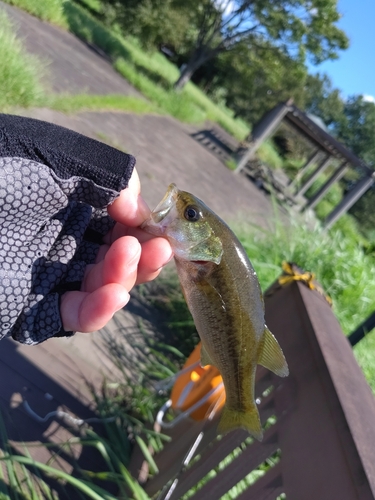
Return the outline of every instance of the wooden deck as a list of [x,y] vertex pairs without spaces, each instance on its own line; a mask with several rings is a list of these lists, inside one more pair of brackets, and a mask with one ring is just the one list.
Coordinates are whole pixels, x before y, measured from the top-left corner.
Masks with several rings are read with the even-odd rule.
[[[54,466],[74,475],[77,463],[86,470],[103,470],[103,464],[99,455],[90,448],[83,449],[79,444],[53,455],[57,448],[48,449],[43,446],[34,446],[43,443],[65,443],[73,437],[79,435],[79,427],[68,417],[53,416],[46,421],[40,421],[27,410],[27,404],[39,417],[45,417],[48,413],[62,410],[75,419],[86,419],[94,417],[92,388],[99,391],[104,377],[116,377],[116,368],[106,353],[105,340],[106,336],[114,336],[117,341],[127,344],[127,331],[132,332],[138,317],[123,309],[108,325],[107,328],[93,334],[77,334],[71,338],[51,339],[37,346],[27,346],[19,344],[11,339],[3,339],[0,344],[0,377],[2,381],[0,388],[0,410],[3,417],[9,441],[15,451],[24,455],[25,444],[34,459]],[[94,429],[100,432],[103,424],[95,423]],[[75,494],[69,491],[68,498],[73,499]]]

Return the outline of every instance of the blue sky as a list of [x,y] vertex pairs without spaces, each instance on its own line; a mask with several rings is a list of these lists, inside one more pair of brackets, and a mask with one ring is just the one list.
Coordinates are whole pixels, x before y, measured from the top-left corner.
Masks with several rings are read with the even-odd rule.
[[343,15],[337,26],[345,31],[350,40],[350,46],[348,50],[340,52],[339,59],[332,61],[328,61],[317,66],[309,66],[310,73],[323,72],[327,73],[330,77],[335,88],[339,88],[342,92],[344,98],[354,94],[361,94],[373,97],[375,100],[375,0],[338,0],[338,10]]

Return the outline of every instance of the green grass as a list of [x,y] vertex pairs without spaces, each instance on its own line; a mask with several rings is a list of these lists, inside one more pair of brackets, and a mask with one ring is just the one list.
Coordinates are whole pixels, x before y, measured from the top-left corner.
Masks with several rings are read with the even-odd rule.
[[[116,68],[135,86],[148,97],[162,106],[173,116],[184,121],[196,122],[208,119],[217,123],[240,140],[244,139],[249,134],[249,128],[243,121],[233,119],[231,110],[221,107],[214,103],[193,83],[189,82],[182,91],[178,93],[173,90],[173,84],[179,76],[179,71],[177,67],[166,59],[162,54],[155,52],[148,53],[141,48],[135,39],[119,37],[128,54],[127,58],[116,64]],[[179,106],[186,111],[179,111]],[[138,78],[133,73],[138,73]],[[170,99],[172,104],[167,103]]]
[[68,113],[83,111],[106,111],[110,110],[115,111],[128,112],[138,114],[163,114],[163,112],[153,104],[143,99],[131,96],[126,96],[118,94],[108,95],[76,94],[78,95],[60,95],[51,97],[48,103],[49,108]]
[[36,105],[42,102],[44,92],[40,80],[43,73],[43,68],[41,64],[36,58],[31,56],[24,51],[21,41],[16,38],[13,27],[8,17],[4,12],[0,10],[0,41],[1,53],[0,76],[0,110],[6,111],[15,106],[26,107]]
[[101,0],[78,0],[77,2],[89,10],[89,11],[98,15],[100,15],[101,11]]
[[233,171],[237,168],[237,163],[235,159],[234,158],[230,158],[224,162],[227,167],[228,168]]
[[133,65],[123,59],[118,59],[115,64],[115,68],[133,85],[139,90],[148,98],[167,113],[183,122],[197,123],[202,122],[205,118],[204,112],[183,94],[180,95],[171,90],[166,90],[156,84],[141,72]]
[[[91,447],[96,449],[102,456],[108,470],[96,473],[88,470],[81,470],[77,465],[74,476],[61,470],[33,459],[25,447],[26,456],[15,453],[9,448],[7,453],[0,452],[0,471],[4,463],[8,478],[0,473],[0,481],[4,480],[0,494],[1,500],[37,500],[41,499],[52,500],[58,500],[59,496],[50,488],[47,482],[43,480],[43,476],[50,477],[70,487],[70,491],[74,491],[74,498],[97,500],[116,500],[120,498],[110,493],[98,484],[103,481],[115,483],[118,488],[119,493],[123,499],[149,500],[148,496],[137,482],[133,479],[123,463],[123,454],[120,449],[121,441],[118,434],[116,440],[111,441],[98,435],[94,431],[88,430],[85,437],[72,439],[68,442],[57,445],[53,442],[53,447],[61,450],[65,447],[69,447],[78,443],[84,447]],[[131,498],[128,492],[132,493]]]
[[243,139],[249,132],[248,126],[240,120],[235,120],[230,110],[214,104],[200,89],[190,82],[181,93],[176,93],[172,87],[178,76],[178,69],[161,54],[156,52],[149,53],[142,49],[134,38],[125,38],[109,30],[101,23],[86,12],[83,8],[72,2],[67,1],[64,5],[65,14],[70,30],[79,37],[96,45],[106,52],[114,61],[116,69],[133,85],[165,112],[182,121],[197,123],[208,119],[216,122],[239,139]]
[[66,19],[63,8],[64,0],[4,0],[8,3],[26,11],[38,18],[66,29],[68,25],[67,24]]
[[[69,0],[5,0],[19,7],[42,19],[68,29],[78,37],[101,48],[112,60],[116,69],[155,105],[151,108],[136,105],[136,112],[143,113],[156,112],[169,114],[181,121],[192,123],[200,123],[206,120],[210,120],[217,123],[241,141],[249,132],[249,127],[241,120],[233,118],[233,114],[229,109],[215,104],[196,86],[190,81],[182,91],[178,93],[173,90],[173,84],[178,78],[178,68],[167,60],[162,54],[155,52],[145,52],[134,38],[129,37],[125,38],[107,28],[81,6]],[[98,96],[90,106],[86,99],[85,104],[73,103],[69,97],[64,105],[62,97],[56,105],[62,110],[85,109],[99,109],[103,103]],[[133,113],[134,102],[127,102],[128,107],[120,103],[120,110],[125,109]],[[104,105],[103,109],[112,109],[110,104]],[[94,2],[92,11],[97,9],[97,4]]]
[[[373,312],[375,291],[375,259],[370,255],[366,255],[357,234],[350,235],[342,233],[338,225],[328,232],[324,232],[318,223],[312,228],[311,220],[307,226],[292,218],[291,226],[285,227],[276,222],[274,232],[264,232],[248,226],[239,226],[237,232],[258,274],[263,291],[281,274],[281,265],[283,260],[294,262],[304,269],[315,273],[324,290],[333,299],[333,310],[340,323],[344,333],[348,334],[353,330]],[[367,350],[375,351],[375,335],[371,333],[366,340],[355,348],[356,357],[375,393],[375,357],[370,355]]]
[[257,155],[259,159],[269,166],[275,169],[282,168],[284,162],[283,160],[276,150],[271,140],[265,140],[261,145],[257,151]]

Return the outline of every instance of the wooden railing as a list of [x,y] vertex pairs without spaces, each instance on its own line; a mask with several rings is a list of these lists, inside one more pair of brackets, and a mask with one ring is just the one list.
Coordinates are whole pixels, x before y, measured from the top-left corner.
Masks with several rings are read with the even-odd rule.
[[[202,425],[187,420],[170,431],[172,439],[155,458],[160,472],[153,477],[140,479],[147,493],[152,497],[180,472],[178,483],[169,499],[179,500],[189,489],[194,492],[189,498],[196,500],[218,500],[233,487],[237,485],[237,498],[249,500],[275,500],[283,493],[288,500],[369,500],[375,498],[375,399],[353,355],[352,350],[325,298],[298,281],[282,287],[275,283],[265,295],[267,325],[280,342],[289,365],[291,375],[283,380],[258,366],[256,390],[261,418],[266,427],[262,443],[251,440],[245,431],[235,431],[221,438],[216,437],[217,418],[205,425],[205,432],[194,459],[189,466],[180,471],[182,461],[195,438],[202,429]],[[138,478],[142,466],[139,450],[134,450],[130,471]]]

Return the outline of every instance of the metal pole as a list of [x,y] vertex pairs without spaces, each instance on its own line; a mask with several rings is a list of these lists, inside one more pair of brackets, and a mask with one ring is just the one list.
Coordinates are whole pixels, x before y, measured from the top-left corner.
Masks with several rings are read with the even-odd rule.
[[315,207],[318,203],[324,196],[334,183],[338,181],[344,174],[350,165],[345,161],[344,161],[322,187],[309,199],[304,208],[311,208]]
[[375,310],[371,315],[348,336],[348,339],[351,345],[354,346],[361,340],[372,330],[375,328]]
[[324,222],[324,226],[326,229],[332,226],[342,215],[348,211],[351,207],[371,186],[374,182],[374,178],[375,172],[371,174],[373,175],[366,176],[359,181],[343,199],[332,211],[327,217]]

